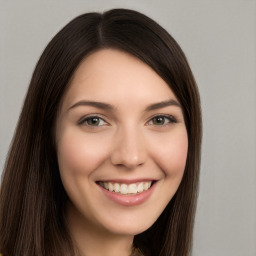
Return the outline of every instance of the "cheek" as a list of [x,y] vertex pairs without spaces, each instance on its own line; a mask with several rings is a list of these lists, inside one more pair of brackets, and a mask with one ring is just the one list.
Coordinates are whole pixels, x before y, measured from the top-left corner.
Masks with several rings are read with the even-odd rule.
[[175,175],[179,180],[182,176],[185,168],[187,156],[188,146],[188,140],[186,131],[182,131],[172,135],[162,140],[160,144],[158,142],[158,147],[155,147],[154,154],[155,160],[158,164],[164,173],[167,178],[169,176],[175,178]]
[[92,136],[91,138],[80,133],[76,133],[71,131],[66,131],[62,136],[58,144],[58,158],[59,168],[62,175],[63,172],[68,173],[74,175],[88,175],[93,172],[102,161],[104,161],[106,154],[106,149],[102,145],[102,139],[97,139]]

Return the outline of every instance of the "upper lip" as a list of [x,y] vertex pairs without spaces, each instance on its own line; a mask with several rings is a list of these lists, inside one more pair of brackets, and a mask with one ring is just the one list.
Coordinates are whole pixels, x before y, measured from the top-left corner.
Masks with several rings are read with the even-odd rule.
[[157,181],[157,179],[149,178],[137,178],[135,179],[111,179],[97,180],[97,182],[108,182],[124,184],[131,184],[141,182]]

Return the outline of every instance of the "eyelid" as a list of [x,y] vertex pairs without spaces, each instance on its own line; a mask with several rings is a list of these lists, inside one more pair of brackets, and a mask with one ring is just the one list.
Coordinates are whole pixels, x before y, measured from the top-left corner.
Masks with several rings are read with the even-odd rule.
[[[104,117],[100,114],[92,113],[94,114],[90,114],[86,115],[79,119],[77,123],[79,124],[77,125],[82,125],[85,121],[91,118],[96,118],[100,119],[104,121],[104,123],[109,124],[105,119],[105,117]],[[89,126],[88,124],[87,126]]]
[[[177,117],[176,119],[173,115],[167,114],[155,114],[154,116],[150,117],[146,123],[146,125],[155,125],[153,124],[149,124],[154,118],[159,117],[163,117],[169,119],[169,122],[167,124],[159,125],[160,126],[164,126],[169,124],[178,123]],[[108,122],[104,119],[106,119],[102,114],[92,113],[94,114],[89,114],[84,116],[77,121],[78,125],[82,125],[87,120],[91,118],[98,118],[104,121],[104,123],[108,124],[109,126],[109,122]],[[89,126],[91,125],[86,125]],[[100,126],[102,126],[101,124]],[[155,126],[157,126],[156,124]],[[97,127],[96,125],[95,127]]]
[[169,124],[178,123],[177,117],[176,119],[173,115],[167,114],[157,114],[153,116],[146,122],[146,125],[153,125],[155,124],[150,124],[148,123],[152,122],[153,119],[157,117],[161,117],[169,119],[169,122],[167,124],[159,125],[160,126],[164,126]]

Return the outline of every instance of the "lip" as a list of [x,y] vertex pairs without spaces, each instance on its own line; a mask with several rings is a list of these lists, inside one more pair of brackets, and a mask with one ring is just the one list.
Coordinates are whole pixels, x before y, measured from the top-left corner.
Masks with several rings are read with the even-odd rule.
[[145,178],[141,178],[139,179],[114,179],[104,180],[100,180],[103,182],[108,182],[115,183],[124,184],[128,184],[128,185],[130,184],[142,182],[156,181],[155,179]]
[[[138,194],[134,195],[123,195],[119,193],[111,192],[98,184],[97,183],[98,186],[107,198],[113,201],[118,204],[122,205],[123,206],[134,206],[142,204],[151,196],[155,189],[157,181],[155,181],[149,189]],[[135,180],[131,181],[123,181],[119,183],[124,183],[129,184],[139,182],[139,180]],[[145,181],[151,181],[149,180],[142,180]],[[117,180],[114,181],[117,182]]]

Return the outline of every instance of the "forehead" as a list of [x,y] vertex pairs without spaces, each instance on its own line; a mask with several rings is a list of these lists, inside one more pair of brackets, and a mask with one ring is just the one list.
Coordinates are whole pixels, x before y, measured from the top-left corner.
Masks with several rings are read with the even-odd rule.
[[163,79],[149,66],[137,58],[125,52],[112,49],[104,49],[96,52],[84,59],[75,72],[70,83],[69,88],[65,97],[65,101],[70,104],[85,97],[89,100],[112,101],[119,99],[123,102],[127,100],[131,102],[134,100],[143,102],[145,100],[151,100],[152,98],[162,100],[167,100],[171,98],[177,100],[171,89]]

